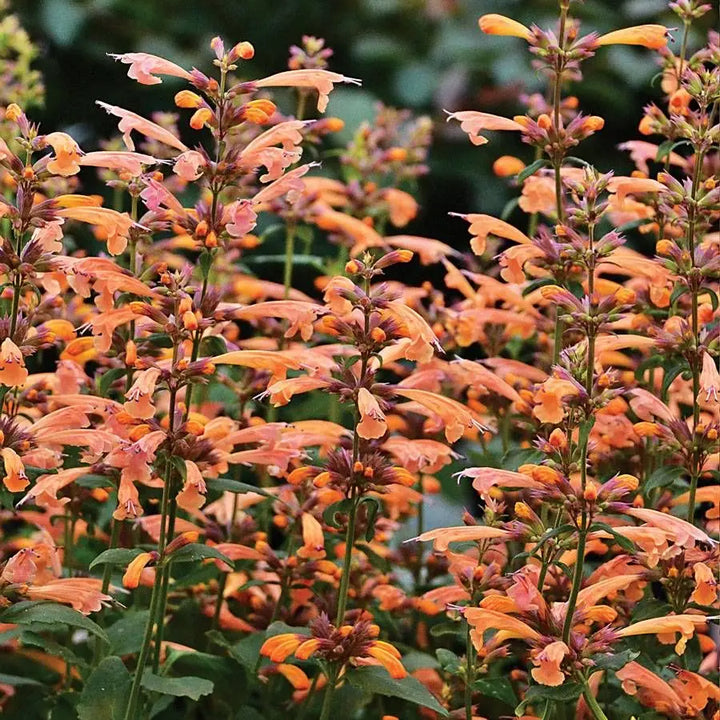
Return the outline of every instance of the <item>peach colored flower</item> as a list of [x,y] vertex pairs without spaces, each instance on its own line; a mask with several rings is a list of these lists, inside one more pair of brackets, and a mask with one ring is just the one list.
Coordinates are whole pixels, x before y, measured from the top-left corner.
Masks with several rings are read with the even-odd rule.
[[415,541],[434,541],[433,549],[438,552],[445,552],[451,542],[472,542],[484,540],[507,540],[511,539],[511,533],[505,529],[479,525],[474,526],[465,526],[442,528],[431,530],[411,539]]
[[185,460],[186,475],[182,490],[177,496],[177,502],[178,506],[187,511],[196,511],[200,509],[205,502],[205,495],[207,491],[205,481],[196,463],[190,460]]
[[73,175],[79,172],[81,151],[74,139],[65,133],[59,132],[54,132],[45,136],[45,142],[52,147],[55,153],[55,157],[48,162],[47,167],[48,171],[56,175],[67,176]]
[[293,353],[282,351],[256,350],[236,350],[212,358],[212,363],[216,365],[227,364],[248,367],[258,370],[265,370],[271,373],[270,385],[285,379],[288,370],[299,370],[303,366],[293,357]]
[[127,401],[124,405],[125,411],[134,418],[143,419],[148,419],[154,416],[155,410],[153,403],[153,396],[157,382],[161,374],[161,370],[154,368],[150,368],[138,373],[132,386],[125,395]]
[[291,338],[299,332],[302,339],[307,342],[312,336],[314,329],[313,324],[319,314],[324,313],[324,307],[311,303],[294,300],[285,300],[281,301],[270,301],[230,310],[233,319],[256,320],[269,317],[281,318],[288,321],[289,325],[284,337]]
[[146,136],[183,152],[189,150],[174,134],[149,120],[131,111],[99,101],[96,103],[110,114],[120,118],[118,128],[123,134],[123,140],[128,150],[135,151],[135,146],[131,137],[131,132],[136,131]]
[[7,336],[0,346],[0,383],[6,386],[22,386],[27,379],[28,374],[21,351],[15,343]]
[[348,83],[358,85],[362,84],[359,79],[347,77],[338,73],[320,69],[300,69],[281,72],[253,82],[256,87],[291,87],[313,89],[318,92],[317,110],[322,113],[326,109],[330,93],[336,83]]
[[357,432],[360,437],[367,439],[373,439],[382,437],[387,431],[387,426],[385,416],[380,408],[377,399],[365,388],[361,388],[358,392],[358,408],[360,413],[361,421],[357,426]]
[[720,390],[720,373],[718,370],[718,362],[705,350],[702,357],[702,368],[700,376],[700,390],[705,392],[705,398],[706,402],[712,402],[716,404],[720,402],[719,394]]
[[110,57],[130,66],[127,73],[129,77],[145,85],[153,85],[162,83],[162,80],[153,74],[157,74],[178,77],[189,81],[193,78],[192,74],[169,60],[151,54],[140,52],[129,52],[131,53],[117,54],[109,53]]
[[135,152],[125,151],[93,151],[85,154],[79,158],[78,162],[80,166],[88,166],[105,168],[124,173],[128,173],[134,177],[141,175],[145,167],[164,162],[149,155]]
[[112,255],[118,255],[124,252],[127,246],[129,232],[134,223],[127,212],[120,213],[109,208],[81,206],[60,209],[56,212],[60,217],[73,219],[100,227],[105,232],[108,250]]
[[5,488],[11,492],[19,492],[25,489],[28,485],[29,481],[26,475],[24,465],[19,455],[11,448],[3,448],[0,452],[4,465],[4,475],[2,480]]
[[691,547],[698,543],[712,546],[718,544],[699,528],[673,515],[646,508],[628,508],[624,512],[650,525],[664,530],[672,537],[676,544],[687,547]]
[[423,390],[396,386],[395,393],[412,401],[427,409],[439,418],[444,426],[447,442],[454,443],[461,437],[467,429],[478,428],[482,427],[473,411],[457,401],[447,397]]
[[659,636],[680,634],[680,637],[675,646],[675,651],[682,656],[688,640],[693,636],[698,625],[704,625],[707,621],[706,616],[695,614],[686,614],[682,615],[672,615],[644,620],[616,630],[620,638],[648,634],[655,634]]
[[695,586],[693,593],[690,597],[690,601],[701,605],[710,606],[718,602],[718,584],[712,569],[706,563],[695,563],[693,567]]
[[562,684],[566,677],[560,669],[560,666],[566,655],[570,653],[569,647],[563,641],[555,641],[545,646],[540,652],[532,654],[532,663],[537,666],[530,672],[532,676],[538,683],[549,686],[557,686]]
[[529,244],[531,241],[526,235],[508,223],[492,216],[483,214],[468,214],[450,213],[465,220],[470,223],[469,232],[473,237],[470,244],[473,251],[476,255],[481,255],[485,252],[486,246],[486,242],[488,235],[492,235],[506,239],[511,240],[520,244]]
[[458,120],[461,124],[461,129],[468,134],[470,140],[474,145],[479,146],[486,144],[489,141],[481,134],[485,131],[523,131],[524,127],[515,121],[504,117],[477,111],[457,111],[459,112],[449,113],[445,121]]

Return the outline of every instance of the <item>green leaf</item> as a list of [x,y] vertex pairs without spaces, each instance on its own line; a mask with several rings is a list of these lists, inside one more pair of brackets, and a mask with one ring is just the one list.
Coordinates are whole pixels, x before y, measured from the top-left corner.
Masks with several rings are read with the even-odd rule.
[[86,630],[109,643],[107,635],[101,627],[85,616],[71,608],[56,603],[40,601],[23,601],[13,605],[0,613],[0,622],[26,625],[35,624],[56,625],[60,623]]
[[524,700],[516,707],[515,712],[517,717],[523,716],[526,706],[537,704],[541,701],[548,701],[562,703],[567,703],[574,702],[582,694],[582,687],[579,683],[565,682],[564,684],[554,687],[542,685],[533,685],[527,690]]
[[129,613],[116,622],[107,629],[107,633],[110,643],[110,649],[113,654],[120,656],[129,655],[139,652],[142,646],[144,636],[149,615],[149,610],[144,610],[139,612]]
[[405,668],[411,673],[419,669],[427,668],[431,668],[435,669],[440,667],[440,664],[437,659],[430,654],[420,651],[412,650],[402,656],[402,662]]
[[293,633],[298,635],[309,636],[310,632],[309,628],[303,627],[296,627],[288,625],[281,621],[275,621],[265,630],[265,639],[278,635],[288,633]]
[[43,684],[32,678],[1,673],[0,674],[0,684],[13,686],[28,685],[33,685],[40,686]]
[[517,698],[510,682],[507,678],[496,677],[494,678],[483,678],[476,680],[473,687],[477,691],[487,697],[497,699],[513,708],[517,705]]
[[367,542],[371,542],[373,540],[375,533],[375,525],[378,514],[381,507],[380,501],[376,497],[368,495],[362,498],[358,505],[358,509],[362,504],[367,504],[367,526],[365,534],[365,538]]
[[443,648],[436,649],[437,660],[444,671],[452,675],[457,675],[461,668],[461,662],[459,657],[453,652]]
[[630,540],[619,533],[613,528],[606,523],[598,522],[593,522],[588,531],[597,531],[601,530],[610,534],[618,545],[627,552],[632,553],[636,550],[635,544]]
[[116,656],[110,656],[103,659],[87,680],[80,696],[77,708],[79,720],[123,720],[130,690],[131,676],[120,658]]
[[123,548],[112,548],[102,552],[90,563],[89,568],[91,570],[95,567],[102,564],[107,564],[124,566],[130,563],[136,557],[143,552],[141,549],[135,548],[131,549]]
[[668,367],[664,367],[664,373],[661,391],[663,397],[667,393],[672,382],[681,374],[686,371],[689,371],[689,365],[685,360],[681,360],[672,364]]
[[263,633],[254,633],[232,645],[228,645],[227,649],[231,657],[243,666],[249,673],[253,673],[255,667],[259,656],[260,649],[265,640]]
[[226,563],[232,568],[234,568],[234,562],[225,555],[213,547],[198,543],[190,543],[171,553],[167,559],[169,563],[186,562],[193,562],[208,559],[218,559]]
[[204,338],[201,342],[200,347],[200,353],[202,357],[212,357],[227,352],[227,345],[221,336],[213,335]]
[[641,654],[637,651],[625,650],[621,652],[602,654],[594,657],[594,661],[597,668],[605,670],[611,670],[616,671],[620,669],[630,662],[636,659]]
[[462,629],[461,623],[455,622],[444,622],[432,626],[430,630],[430,635],[434,637],[453,636],[458,637]]
[[262,488],[238,481],[227,478],[216,478],[205,481],[209,490],[221,491],[225,491],[239,494],[252,492],[270,498],[277,499],[273,494]]
[[376,667],[361,667],[347,673],[347,681],[356,688],[370,693],[399,698],[418,705],[432,709],[443,717],[447,717],[448,713],[431,693],[417,679],[410,675],[400,680],[392,679],[384,668]]
[[112,384],[127,374],[127,370],[124,368],[113,368],[103,373],[103,374],[98,381],[97,385],[98,389],[98,394],[102,397],[107,397]]
[[177,697],[188,697],[197,702],[202,696],[212,693],[214,685],[213,682],[207,679],[193,676],[179,677],[167,677],[156,675],[147,670],[143,675],[142,684],[145,689],[165,695],[169,695]]
[[209,276],[210,271],[213,261],[213,256],[211,252],[207,249],[205,249],[198,258],[198,264],[201,270],[202,277],[206,280]]
[[686,469],[680,466],[664,466],[654,471],[641,487],[646,495],[656,488],[661,488],[670,486],[686,472]]
[[518,183],[522,183],[526,179],[535,173],[542,168],[550,165],[549,161],[545,159],[539,159],[524,168],[521,172],[517,174],[516,179]]
[[337,515],[342,514],[348,514],[352,508],[353,500],[349,498],[344,499],[332,504],[323,512],[323,519],[326,524],[334,528],[339,528],[343,526],[337,521]]
[[[293,266],[297,267],[302,266],[308,267],[324,273],[326,269],[322,257],[313,255],[293,254]],[[248,257],[246,261],[249,266],[271,264],[284,264],[285,260],[285,255],[258,255],[256,256]]]

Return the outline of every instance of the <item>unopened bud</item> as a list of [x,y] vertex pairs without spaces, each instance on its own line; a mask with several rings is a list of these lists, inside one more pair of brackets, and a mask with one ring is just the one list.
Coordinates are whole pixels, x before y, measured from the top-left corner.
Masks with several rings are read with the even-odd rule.
[[175,95],[174,101],[177,107],[184,108],[198,108],[203,102],[202,98],[197,94],[189,90],[182,90]]

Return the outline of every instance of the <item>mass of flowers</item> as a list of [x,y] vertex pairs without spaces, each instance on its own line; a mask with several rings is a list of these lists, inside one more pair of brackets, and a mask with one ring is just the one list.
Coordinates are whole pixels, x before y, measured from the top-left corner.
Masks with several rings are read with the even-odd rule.
[[[546,92],[518,98],[519,115],[505,118],[488,107],[447,113],[468,147],[518,198],[500,218],[459,206],[445,222],[469,230],[465,246],[402,231],[418,215],[417,180],[430,171],[431,119],[384,106],[341,147],[334,138],[344,123],[326,112],[334,88],[361,82],[332,69],[332,51],[322,39],[305,36],[278,73],[256,79],[251,42],[215,37],[200,70],[140,51],[112,56],[140,86],[178,82],[175,106],[148,117],[112,104],[112,87],[95,110],[116,120],[118,135],[91,150],[66,133],[35,124],[31,107],[43,90],[39,78],[5,58],[0,133],[0,453],[2,465],[0,496],[0,709],[4,717],[96,720],[207,719],[490,720],[720,719],[720,543],[720,34],[710,31],[702,48],[689,43],[691,25],[713,9],[695,0],[669,2],[678,24],[622,27],[601,36],[577,20],[575,0],[558,0],[555,25],[529,27],[497,13],[480,16],[477,43],[498,34],[545,80]],[[616,45],[636,46],[658,63],[654,103],[636,110],[637,134],[618,149],[636,168],[627,175],[583,161],[583,140],[602,134],[605,118],[585,113],[573,93],[587,65]],[[427,524],[428,499],[459,482],[467,510],[435,528]],[[517,156],[493,154],[496,130],[517,136]]]

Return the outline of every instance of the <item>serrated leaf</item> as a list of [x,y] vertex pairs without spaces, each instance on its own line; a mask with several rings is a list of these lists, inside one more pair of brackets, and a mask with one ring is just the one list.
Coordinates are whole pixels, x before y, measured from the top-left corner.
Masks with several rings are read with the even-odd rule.
[[85,616],[69,607],[55,603],[40,601],[23,601],[13,605],[0,613],[0,622],[25,625],[34,624],[52,625],[63,624],[84,629],[109,643],[109,641],[105,632],[100,626]]
[[89,569],[91,570],[98,565],[105,564],[125,566],[131,562],[135,557],[143,552],[141,549],[137,548],[130,549],[126,548],[111,548],[100,553],[90,564]]
[[77,707],[78,716],[79,720],[123,720],[130,691],[131,676],[121,659],[116,656],[110,656],[103,659],[89,677],[82,691]]
[[197,702],[202,696],[212,693],[214,686],[213,682],[207,679],[193,676],[177,677],[168,677],[156,675],[148,670],[146,670],[142,679],[142,686],[146,689],[152,692],[156,692],[163,695],[170,695],[176,697],[188,697]]
[[400,680],[392,679],[384,668],[376,667],[361,667],[347,673],[347,681],[355,687],[369,693],[399,698],[418,705],[432,709],[443,717],[447,717],[448,713],[431,693],[417,679],[410,675]]
[[582,693],[582,687],[579,683],[567,682],[558,686],[534,685],[530,686],[525,695],[524,702],[531,703],[540,700],[550,700],[556,702],[568,703],[578,699]]

